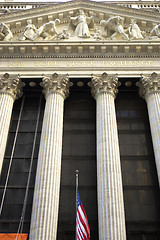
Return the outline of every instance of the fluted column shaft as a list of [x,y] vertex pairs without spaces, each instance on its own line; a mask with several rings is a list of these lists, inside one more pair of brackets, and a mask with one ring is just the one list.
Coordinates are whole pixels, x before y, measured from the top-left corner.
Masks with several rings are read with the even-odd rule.
[[22,94],[22,87],[23,85],[18,75],[14,76],[10,76],[10,75],[6,73],[0,79],[0,173],[1,173],[4,156],[5,152],[8,135],[10,124],[13,106],[13,104],[16,98],[20,97]]
[[44,76],[42,85],[44,88],[46,99],[46,103],[43,122],[38,161],[37,172],[36,177],[33,204],[31,221],[30,234],[30,240],[56,240],[58,216],[59,202],[60,181],[61,167],[62,138],[63,122],[63,113],[64,99],[68,94],[69,90],[69,81],[68,76],[63,77],[55,74],[51,77]]
[[139,88],[139,92],[140,96],[144,98],[146,101],[148,110],[149,118],[150,125],[154,151],[156,164],[159,183],[160,185],[160,76],[159,76],[155,73],[150,74],[152,75],[146,75],[148,76],[142,75],[140,80],[138,84]]
[[96,100],[97,106],[97,179],[98,201],[98,209],[99,231],[99,240],[126,240],[124,209],[123,196],[122,182],[121,171],[120,158],[118,138],[116,118],[114,100],[117,89],[118,79],[116,75],[110,77],[105,73],[99,77],[93,76],[90,86],[92,87],[92,93]]

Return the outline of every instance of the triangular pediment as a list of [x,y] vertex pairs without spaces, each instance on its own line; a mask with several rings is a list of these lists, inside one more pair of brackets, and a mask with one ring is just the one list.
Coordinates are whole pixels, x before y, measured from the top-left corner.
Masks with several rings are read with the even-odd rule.
[[[60,21],[56,23],[56,30],[59,36],[57,36],[52,30],[48,30],[48,32],[35,37],[33,41],[69,41],[86,41],[121,40],[137,40],[128,32],[131,25],[133,18],[136,22],[136,26],[138,26],[139,30],[134,30],[141,32],[143,37],[136,38],[139,40],[149,40],[147,39],[156,40],[160,38],[157,36],[151,36],[150,33],[154,27],[160,22],[160,17],[159,13],[153,12],[148,11],[143,9],[135,9],[121,6],[114,4],[108,4],[100,2],[96,2],[85,0],[76,0],[71,2],[52,4],[32,9],[17,11],[4,14],[0,14],[0,21],[7,25],[12,32],[13,36],[9,41],[32,41],[32,38],[29,39],[29,34],[32,35],[33,31],[27,33],[23,39],[24,32],[28,23],[27,24],[27,20],[30,20],[30,23],[35,26],[37,30],[42,26],[46,24],[51,21],[55,21],[55,19],[59,19]],[[87,18],[87,23],[89,30],[89,36],[80,37],[75,35],[75,30],[78,24],[78,20],[76,19],[80,14],[81,10]],[[121,33],[121,30],[117,30],[117,26],[118,24],[122,25],[124,32],[125,33]],[[63,37],[63,33],[64,29],[68,34],[68,37]],[[81,24],[81,27],[86,27]],[[117,34],[113,34],[117,31]]]

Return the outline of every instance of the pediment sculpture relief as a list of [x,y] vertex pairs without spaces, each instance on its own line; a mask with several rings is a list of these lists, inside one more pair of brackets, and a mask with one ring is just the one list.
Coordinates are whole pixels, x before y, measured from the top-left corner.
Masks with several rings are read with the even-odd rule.
[[27,20],[27,24],[29,24],[25,27],[24,31],[19,39],[20,40],[22,41],[27,40],[33,40],[34,37],[37,31],[37,29],[34,24],[33,25],[31,20]]
[[96,33],[94,35],[94,39],[98,40],[102,40],[103,38],[100,30],[96,30]]
[[123,26],[124,19],[122,17],[118,16],[112,16],[114,17],[110,17],[107,21],[103,20],[99,23],[103,26],[104,26],[104,29],[106,32],[107,37],[109,37],[113,40],[118,39],[121,37],[125,40],[129,40],[129,38],[127,34],[126,34],[124,29]]
[[86,15],[83,10],[79,10],[79,12],[77,16],[73,17],[69,17],[70,19],[70,28],[73,28],[74,30],[74,35],[80,38],[90,38],[90,32],[89,28],[93,28],[94,30],[94,16],[89,16],[91,17],[86,16]]
[[63,32],[58,35],[58,39],[62,40],[69,39],[70,38],[70,34],[67,29],[63,29]]
[[106,32],[106,37],[111,39],[114,40],[119,40],[123,39],[126,40],[130,40],[143,39],[144,37],[142,34],[142,32],[138,25],[136,23],[135,19],[131,19],[131,22],[129,26],[125,29],[123,25],[124,25],[124,18],[123,18],[119,16],[113,16],[115,17],[110,17],[107,21],[105,20],[101,20],[100,24],[104,27],[104,31]]
[[22,41],[27,39],[32,41],[35,40],[40,37],[43,40],[53,40],[54,37],[58,35],[58,33],[56,29],[56,24],[60,24],[60,20],[59,19],[55,19],[55,21],[50,21],[44,24],[37,29],[31,22],[31,20],[28,20],[27,22],[28,24],[24,30],[21,37],[20,38]]
[[160,38],[160,24],[158,24],[151,30],[150,35],[150,39],[155,39]]
[[5,23],[1,22],[0,25],[0,41],[8,41],[12,40],[13,36],[12,32],[11,31],[7,25]]
[[34,25],[28,18],[26,27],[22,27],[19,34],[13,34],[11,30],[5,23],[1,22],[0,25],[0,41],[18,41],[16,40],[25,41],[54,41],[73,40],[83,41],[89,39],[90,41],[117,40],[123,40],[127,41],[132,40],[155,40],[160,38],[160,23],[151,29],[145,29],[137,23],[135,19],[130,19],[130,24],[128,20],[121,16],[111,16],[107,19],[99,20],[95,13],[91,13],[86,12],[82,9],[79,9],[73,16],[69,16],[66,21],[61,20],[61,21],[57,18],[52,21],[50,21],[39,26]]
[[[131,19],[131,23],[128,29],[129,36],[130,40],[143,39],[144,37],[142,32],[138,25],[137,23],[136,25],[136,20],[135,19]],[[144,34],[145,36],[145,33]]]
[[50,21],[44,24],[40,27],[39,28],[36,33],[33,37],[33,40],[35,40],[39,37],[41,37],[45,40],[50,40],[51,38],[53,39],[55,35],[59,35],[58,34],[56,27],[56,24],[60,24],[60,20],[58,19],[53,20],[55,21]]

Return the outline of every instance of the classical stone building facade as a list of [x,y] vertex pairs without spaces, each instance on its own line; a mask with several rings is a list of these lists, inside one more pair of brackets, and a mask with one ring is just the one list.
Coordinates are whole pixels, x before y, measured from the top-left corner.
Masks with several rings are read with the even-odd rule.
[[85,0],[75,0],[64,3],[28,4],[1,3],[0,26],[0,164],[1,177],[0,182],[0,233],[29,233],[29,240],[67,240],[75,238],[75,218],[76,214],[75,183],[75,170],[79,169],[79,191],[88,216],[91,233],[91,239],[108,240],[160,240],[160,198],[159,191],[160,171],[160,20],[159,5],[155,2],[132,2],[128,4],[124,2],[110,2],[104,3]]

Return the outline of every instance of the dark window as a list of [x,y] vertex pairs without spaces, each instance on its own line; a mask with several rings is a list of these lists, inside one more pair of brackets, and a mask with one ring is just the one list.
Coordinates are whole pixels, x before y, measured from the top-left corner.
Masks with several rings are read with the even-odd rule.
[[[23,99],[24,97],[24,105],[21,116],[17,139],[12,162],[11,170],[7,187],[3,208],[2,213],[0,217],[0,233],[16,233],[18,229],[19,224],[22,213],[23,203],[24,205],[24,199],[28,177],[32,151],[33,149],[33,143],[35,132],[36,124],[38,113],[38,108],[40,103],[40,99],[41,91],[40,87],[30,88],[26,81],[26,86],[23,91],[24,93],[23,97],[15,101],[13,111],[10,128],[4,161],[2,171],[0,182],[0,201],[1,201],[4,190],[8,168],[10,162],[11,154],[13,147],[13,142],[15,138],[16,129],[20,111]],[[29,229],[31,214],[32,202],[37,161],[41,129],[43,117],[45,99],[42,96],[42,100],[40,110],[40,115],[37,135],[36,140],[33,163],[31,172],[31,176],[26,207],[26,210],[23,228],[22,232],[29,233]]]
[[[124,194],[125,209],[127,228],[128,236],[127,240],[146,240],[151,236],[147,233],[149,229],[156,232],[158,235],[160,220],[160,199],[157,175],[151,137],[150,132],[150,128],[148,118],[147,106],[145,102],[138,94],[138,90],[134,88],[130,90],[130,91],[121,87],[116,99],[116,106],[118,126],[121,160]],[[151,233],[152,239],[158,240],[159,238],[152,234]],[[137,233],[140,231],[145,233]]]
[[86,211],[89,223],[91,232],[91,239],[98,239],[97,201],[96,180],[96,140],[95,135],[96,127],[95,121],[96,115],[95,110],[95,100],[91,97],[90,89],[87,85],[84,78],[84,87],[76,87],[76,79],[74,85],[71,89],[69,98],[65,101],[64,122],[63,152],[61,182],[60,203],[59,216],[58,235],[57,240],[65,239],[66,240],[75,239],[76,206],[75,171],[77,168],[79,171],[79,191],[82,202]]

